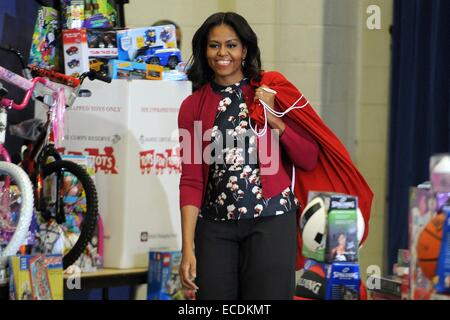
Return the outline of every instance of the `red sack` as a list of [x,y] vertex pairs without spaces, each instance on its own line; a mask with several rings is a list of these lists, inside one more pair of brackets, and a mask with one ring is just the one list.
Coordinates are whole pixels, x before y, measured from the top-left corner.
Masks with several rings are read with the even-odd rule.
[[[262,72],[260,83],[252,80],[251,85],[257,87],[264,85],[276,91],[274,107],[276,111],[285,111],[297,100],[302,97],[295,105],[306,106],[301,109],[293,109],[287,115],[312,136],[319,146],[318,164],[314,170],[308,172],[297,168],[295,182],[295,194],[304,209],[307,203],[308,191],[320,191],[337,192],[357,196],[359,207],[364,218],[365,226],[364,234],[360,244],[362,244],[367,237],[373,193],[363,177],[353,163],[350,156],[342,142],[326,125],[302,95],[300,91],[281,74],[277,72]],[[252,121],[261,129],[264,125],[264,113],[262,104],[257,100],[249,108],[249,114]],[[297,270],[303,266],[303,257],[301,253],[301,235],[298,231],[298,241]]]

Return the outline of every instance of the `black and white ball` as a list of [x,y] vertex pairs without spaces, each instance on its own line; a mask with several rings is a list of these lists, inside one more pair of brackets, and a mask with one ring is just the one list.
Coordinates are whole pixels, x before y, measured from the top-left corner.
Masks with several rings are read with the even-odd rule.
[[314,252],[325,247],[326,241],[327,212],[324,201],[321,197],[315,197],[309,202],[303,211],[301,215],[300,222],[300,226],[302,233],[303,245],[310,250]]

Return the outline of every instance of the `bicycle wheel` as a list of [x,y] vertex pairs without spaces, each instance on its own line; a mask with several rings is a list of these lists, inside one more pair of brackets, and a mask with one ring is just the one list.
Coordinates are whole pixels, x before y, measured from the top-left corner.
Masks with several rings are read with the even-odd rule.
[[73,162],[64,160],[60,160],[45,165],[42,169],[43,178],[42,183],[43,196],[40,202],[41,217],[42,216],[57,222],[62,228],[64,232],[64,248],[63,267],[65,269],[74,263],[84,251],[93,235],[97,223],[98,213],[98,202],[96,189],[92,180],[84,169],[79,165]]
[[0,266],[3,266],[8,256],[15,255],[26,238],[32,218],[34,201],[33,198],[33,186],[28,176],[22,168],[12,163],[1,161],[0,164],[0,254]]

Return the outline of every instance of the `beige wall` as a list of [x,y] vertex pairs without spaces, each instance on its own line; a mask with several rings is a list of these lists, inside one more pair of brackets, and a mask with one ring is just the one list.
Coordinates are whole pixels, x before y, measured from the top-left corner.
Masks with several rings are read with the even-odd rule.
[[[384,268],[386,205],[386,161],[388,122],[388,86],[389,82],[390,38],[388,29],[392,19],[392,0],[159,0],[134,0],[125,6],[127,25],[131,27],[147,26],[159,19],[171,19],[180,24],[183,34],[182,54],[185,59],[190,57],[192,36],[201,23],[211,14],[218,11],[235,11],[246,17],[258,35],[262,54],[263,68],[276,69],[284,73],[303,93],[323,118],[342,140],[349,150],[353,158],[375,193],[369,237],[360,255],[362,270],[372,263]],[[366,26],[366,8],[373,3],[381,7],[382,30],[368,30]]]
[[387,217],[387,161],[388,139],[389,107],[390,59],[390,50],[391,38],[389,32],[389,27],[392,23],[393,5],[393,0],[361,0],[360,17],[367,16],[366,11],[367,5],[376,4],[381,8],[381,30],[370,30],[366,28],[364,18],[360,23],[359,35],[360,39],[359,50],[359,73],[357,82],[359,86],[358,95],[358,103],[356,127],[356,151],[354,160],[372,188],[375,195],[373,204],[369,238],[361,254],[361,259],[365,266],[373,264],[383,268],[387,267],[386,255],[387,235],[386,229]]

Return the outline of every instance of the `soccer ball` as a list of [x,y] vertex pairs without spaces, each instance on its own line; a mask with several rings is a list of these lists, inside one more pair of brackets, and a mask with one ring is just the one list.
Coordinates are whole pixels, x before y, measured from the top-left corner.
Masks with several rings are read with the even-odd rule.
[[327,212],[324,201],[322,197],[319,196],[312,199],[307,205],[303,211],[300,218],[300,226],[302,233],[303,245],[310,250],[314,252],[325,247],[326,241]]

